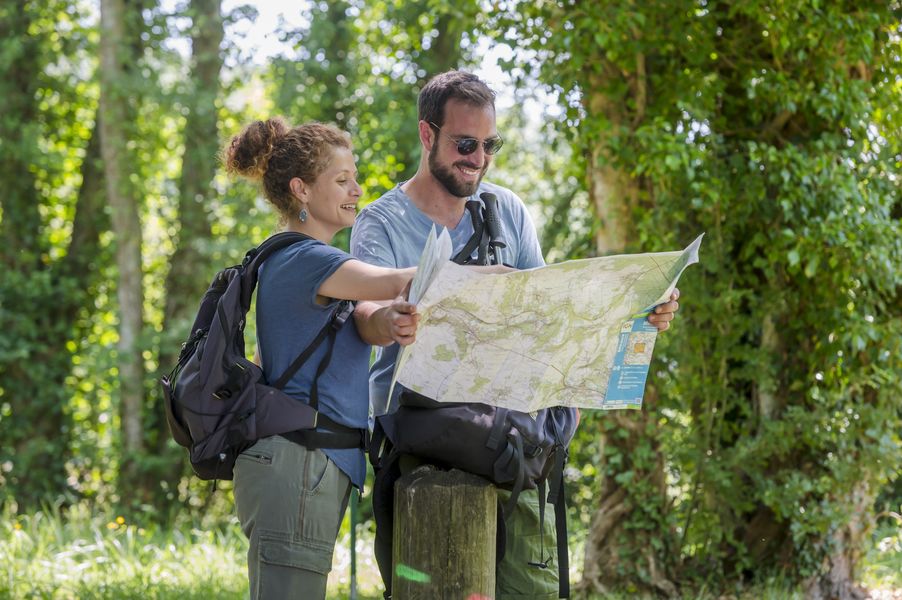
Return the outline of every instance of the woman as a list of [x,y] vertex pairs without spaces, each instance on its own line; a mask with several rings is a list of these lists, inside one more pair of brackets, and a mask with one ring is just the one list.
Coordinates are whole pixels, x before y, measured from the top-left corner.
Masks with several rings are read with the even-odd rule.
[[[224,155],[227,171],[261,182],[266,198],[279,210],[285,230],[303,233],[312,237],[274,253],[261,267],[257,295],[257,322],[258,352],[268,381],[279,377],[329,320],[340,300],[395,300],[383,308],[377,331],[359,333],[352,318],[337,331],[327,368],[318,375],[317,370],[331,344],[324,342],[283,389],[290,395],[308,403],[312,384],[316,382],[319,412],[345,428],[364,430],[367,426],[369,342],[384,335],[404,345],[413,342],[417,321],[416,308],[399,297],[411,281],[415,269],[386,269],[365,264],[329,244],[336,232],[353,224],[361,191],[348,134],[328,124],[310,123],[291,128],[283,120],[277,118],[252,123],[230,141]],[[248,557],[250,598],[324,598],[334,546],[352,486],[362,488],[366,474],[363,447],[345,448],[318,447],[309,449],[280,435],[262,439],[240,456],[234,470],[236,506],[241,525],[250,542]]]

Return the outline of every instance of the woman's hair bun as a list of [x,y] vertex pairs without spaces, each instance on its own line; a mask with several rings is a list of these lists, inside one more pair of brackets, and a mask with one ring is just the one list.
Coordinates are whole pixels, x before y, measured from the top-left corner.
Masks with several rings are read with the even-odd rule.
[[257,121],[247,126],[240,134],[233,137],[224,152],[224,163],[227,172],[237,174],[252,180],[261,180],[266,171],[270,159],[279,140],[289,131],[289,127],[280,116],[263,121]]

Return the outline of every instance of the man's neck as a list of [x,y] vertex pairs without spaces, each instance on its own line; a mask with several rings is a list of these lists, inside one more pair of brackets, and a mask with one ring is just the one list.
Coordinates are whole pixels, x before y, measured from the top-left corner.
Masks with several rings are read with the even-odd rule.
[[427,167],[421,166],[415,175],[401,186],[401,190],[408,196],[417,208],[437,224],[452,229],[456,227],[463,216],[467,198],[461,198],[450,194],[444,186],[432,176]]

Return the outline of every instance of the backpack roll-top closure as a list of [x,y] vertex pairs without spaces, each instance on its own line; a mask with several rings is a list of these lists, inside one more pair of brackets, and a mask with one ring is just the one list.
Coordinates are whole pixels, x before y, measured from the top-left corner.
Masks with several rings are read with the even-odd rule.
[[[199,372],[207,374],[214,378],[222,375],[222,370],[214,365],[217,360],[221,360],[225,363],[234,363],[236,358],[233,351],[232,344],[235,335],[234,324],[229,322],[228,314],[235,314],[236,310],[235,304],[240,294],[240,276],[239,269],[229,269],[225,275],[229,280],[229,286],[220,299],[206,336],[199,366]],[[221,381],[204,381],[205,391],[211,393],[223,383],[225,379]]]
[[195,320],[189,333],[189,341],[183,346],[183,350],[200,336],[199,332],[206,332],[213,319],[219,300],[226,290],[229,284],[230,280],[228,276],[228,272],[238,267],[229,267],[217,273],[208,289],[205,293],[201,301]]

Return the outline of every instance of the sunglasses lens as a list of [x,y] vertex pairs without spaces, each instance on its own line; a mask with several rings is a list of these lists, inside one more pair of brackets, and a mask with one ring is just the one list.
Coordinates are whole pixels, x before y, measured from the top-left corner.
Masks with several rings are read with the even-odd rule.
[[471,138],[464,138],[457,141],[457,150],[459,154],[464,155],[468,155],[473,153],[476,149],[478,144],[478,140]]
[[489,155],[493,155],[498,152],[501,148],[503,144],[503,140],[499,137],[484,141],[484,149],[485,153]]

